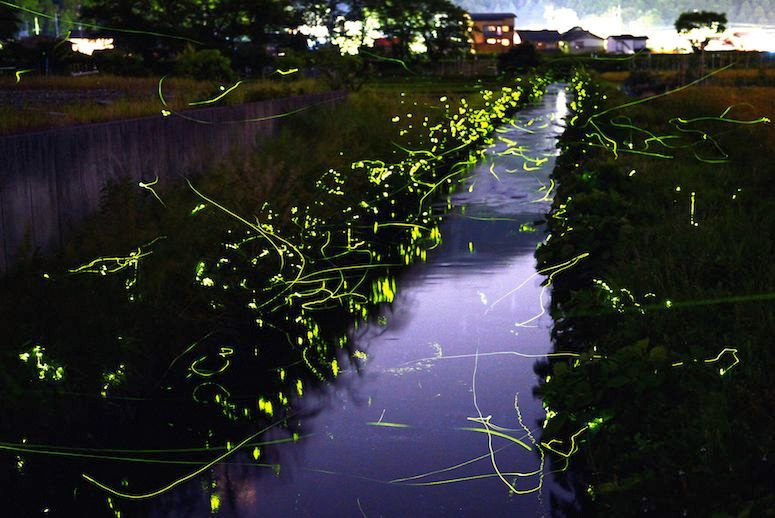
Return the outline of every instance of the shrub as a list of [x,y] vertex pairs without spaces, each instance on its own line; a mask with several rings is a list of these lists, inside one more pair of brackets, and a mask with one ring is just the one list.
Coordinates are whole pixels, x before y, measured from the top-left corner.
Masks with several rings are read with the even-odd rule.
[[182,53],[177,56],[175,62],[175,72],[179,75],[201,80],[227,81],[233,79],[234,74],[231,65],[231,60],[221,54],[218,50],[214,49],[195,50],[192,46],[187,46]]
[[142,57],[136,54],[128,53],[118,50],[112,50],[108,51],[96,51],[93,55],[93,63],[101,73],[123,76],[141,76],[148,75],[150,71],[144,64]]

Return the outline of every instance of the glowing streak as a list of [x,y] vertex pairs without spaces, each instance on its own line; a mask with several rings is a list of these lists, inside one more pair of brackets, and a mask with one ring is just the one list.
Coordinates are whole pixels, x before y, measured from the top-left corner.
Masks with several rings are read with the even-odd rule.
[[567,459],[571,456],[578,451],[578,446],[576,442],[577,437],[585,431],[589,429],[589,426],[585,426],[579,430],[571,436],[570,441],[570,446],[568,452],[563,452],[559,450],[554,448],[552,445],[556,443],[562,445],[563,441],[557,439],[553,439],[548,442],[543,442],[541,443],[543,447]]
[[364,50],[360,50],[360,54],[361,53],[381,61],[390,62],[395,63],[401,65],[404,69],[410,73],[415,74],[412,70],[409,69],[405,62],[399,59],[394,58],[390,58],[378,55]]
[[549,197],[551,194],[555,186],[555,183],[553,179],[550,179],[550,185],[549,187],[544,194],[542,198],[534,200],[531,201],[531,203],[547,202],[551,202],[552,198]]
[[[557,272],[574,266],[581,260],[589,256],[589,253],[585,252],[567,261],[537,271],[531,275],[515,288],[511,290],[493,302],[488,310],[489,311],[495,307],[500,302],[517,291],[532,279],[539,275],[544,275],[551,272]],[[549,280],[551,282],[551,275]]]
[[142,182],[142,181],[138,183],[139,187],[150,191],[153,195],[162,205],[166,207],[166,205],[153,188],[157,183],[158,185],[159,179],[157,175],[154,181],[149,183]]
[[190,181],[186,177],[186,181],[191,189],[201,198],[257,232],[266,239],[275,249],[279,257],[281,264],[281,270],[283,269],[284,261],[283,253],[274,241],[276,239],[287,246],[295,252],[301,263],[298,269],[295,279],[288,283],[285,289],[259,306],[259,308],[266,306],[281,296],[285,292],[291,289],[302,277],[306,264],[306,260],[304,256],[298,248],[288,241],[273,233],[264,230],[258,225],[250,222],[230,210],[207,197],[194,188]]
[[506,479],[498,467],[496,460],[492,442],[492,437],[499,434],[525,447],[528,451],[532,451],[530,447],[512,437],[493,430],[489,427],[489,420],[491,416],[484,417],[478,405],[476,390],[476,376],[478,365],[478,348],[475,355],[475,360],[472,378],[472,383],[473,403],[479,416],[480,422],[484,425],[485,429],[470,429],[481,432],[486,433],[488,438],[488,449],[490,453],[490,459],[494,470],[500,480],[512,491],[516,494],[527,494],[538,490],[540,486],[532,489],[523,491],[516,488],[510,483]]
[[[333,98],[315,103],[313,103],[291,111],[269,116],[238,120],[218,121],[209,121],[193,117],[177,111],[164,109],[161,113],[165,116],[174,115],[188,121],[209,125],[228,124],[241,124],[249,122],[259,122],[288,117],[308,110],[320,106],[330,103],[337,102],[339,98]],[[163,95],[163,81],[168,76],[164,76],[159,80],[158,87],[158,95],[162,106],[169,107]]]
[[21,76],[26,73],[33,71],[35,69],[25,69],[23,70],[19,70],[15,72],[16,83],[19,83],[21,80]]
[[118,497],[135,500],[152,498],[161,494],[195,477],[234,454],[257,437],[274,427],[286,421],[284,419],[278,421],[251,435],[241,441],[232,448],[201,467],[157,490],[145,493],[130,494],[112,488],[98,481],[85,473],[81,474],[83,478],[103,490]]
[[208,100],[197,101],[189,103],[189,106],[201,105],[214,103],[218,101],[239,87],[244,81],[240,80],[232,86],[224,91],[216,97]]
[[[16,447],[8,447],[0,444],[0,450],[11,451],[18,453],[31,454],[37,454],[60,457],[79,458],[83,458],[114,461],[121,462],[129,462],[149,464],[178,465],[200,465],[201,461],[176,460],[166,459],[153,459],[137,457],[129,457],[71,452],[65,451],[54,451]],[[244,463],[224,463],[229,464],[247,465],[259,467],[274,467],[274,464]]]
[[386,427],[393,428],[411,428],[410,425],[398,423],[381,421],[374,422],[367,422],[366,424],[370,426]]
[[194,361],[190,367],[190,370],[194,373],[202,377],[211,377],[215,375],[219,374],[227,370],[230,365],[230,360],[226,359],[223,365],[219,369],[215,370],[203,370],[198,368],[198,365],[202,362],[206,360],[205,356]]
[[487,417],[475,420],[485,425],[485,428],[461,427],[456,430],[478,432],[503,438],[515,443],[529,451],[533,451],[531,447],[522,441],[504,433],[494,430],[492,426],[490,425],[489,420],[491,416],[487,416]]
[[734,66],[737,63],[731,63],[731,64],[711,72],[703,76],[698,79],[686,84],[665,92],[626,103],[598,112],[591,116],[585,125],[594,119],[611,112],[651,101],[658,98],[673,94],[686,89]]
[[[730,354],[734,360],[728,367],[719,369],[719,373],[723,376],[725,374],[735,366],[740,363],[738,355],[738,349],[732,348],[724,348],[716,357],[708,359],[703,360],[704,363],[715,363],[721,360],[722,357],[726,354]],[[679,367],[685,365],[685,362],[681,361],[670,364],[673,367]]]
[[[206,448],[186,448],[164,449],[124,449],[102,448],[70,447],[51,445],[0,442],[0,449],[4,449],[8,451],[15,451],[18,449],[29,450],[30,453],[37,453],[82,452],[128,453],[145,454],[166,454],[189,453],[212,452],[229,449],[225,446],[218,446]],[[310,437],[312,434],[302,436],[293,438],[279,439],[251,443],[246,445],[246,447],[262,446],[295,442],[302,438]]]
[[284,76],[290,75],[298,72],[300,70],[297,68],[294,68],[286,70],[276,69],[274,73]]

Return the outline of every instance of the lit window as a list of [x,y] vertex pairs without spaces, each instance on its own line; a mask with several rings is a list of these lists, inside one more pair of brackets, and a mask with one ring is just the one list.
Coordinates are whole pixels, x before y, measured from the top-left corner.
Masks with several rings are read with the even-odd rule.
[[488,25],[486,30],[490,32],[496,32],[497,29],[496,26],[492,25]]
[[509,32],[510,30],[510,26],[506,25],[503,25],[502,27],[502,31],[505,32]]
[[497,43],[497,40],[494,38],[488,38],[486,41],[487,44],[493,45]]
[[509,46],[510,44],[510,40],[505,38],[501,40],[501,44],[504,46]]

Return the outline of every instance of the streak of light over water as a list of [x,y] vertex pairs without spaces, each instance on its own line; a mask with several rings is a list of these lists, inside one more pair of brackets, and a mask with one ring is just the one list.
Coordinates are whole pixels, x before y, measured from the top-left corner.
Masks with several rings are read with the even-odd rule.
[[[352,331],[357,345],[368,357],[361,372],[345,371],[326,395],[306,398],[300,411],[322,409],[302,421],[306,432],[312,434],[299,443],[277,448],[282,468],[277,476],[233,465],[216,467],[218,486],[226,488],[218,503],[221,516],[483,516],[535,516],[551,513],[550,493],[563,491],[554,482],[548,461],[543,465],[527,429],[537,438],[546,413],[533,392],[539,378],[533,371],[536,359],[512,354],[541,355],[551,352],[551,320],[545,309],[550,297],[542,291],[543,276],[536,275],[534,251],[545,236],[540,222],[550,206],[553,186],[549,179],[556,155],[555,145],[567,113],[565,89],[553,84],[540,103],[520,111],[512,122],[499,129],[496,142],[452,201],[452,210],[442,226],[443,245],[423,264],[415,265],[399,278],[395,303],[384,306],[380,319]],[[503,437],[480,433],[486,419],[491,429],[521,441],[525,446]],[[522,493],[510,492],[508,484]]]

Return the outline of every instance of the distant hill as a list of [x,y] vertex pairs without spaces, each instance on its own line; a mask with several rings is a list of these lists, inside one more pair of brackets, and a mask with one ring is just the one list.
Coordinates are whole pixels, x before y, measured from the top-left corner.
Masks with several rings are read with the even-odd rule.
[[730,23],[775,24],[775,0],[600,0],[452,0],[470,12],[515,12],[522,23],[537,23],[542,21],[545,8],[551,5],[555,8],[568,8],[574,10],[580,18],[596,15],[603,15],[620,7],[622,18],[626,21],[641,19],[660,25],[671,25],[681,12],[695,10],[707,10],[726,13]]

